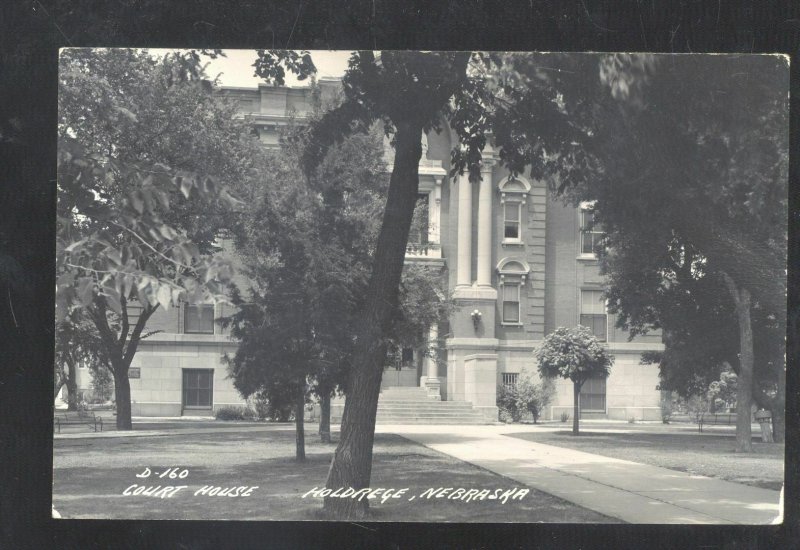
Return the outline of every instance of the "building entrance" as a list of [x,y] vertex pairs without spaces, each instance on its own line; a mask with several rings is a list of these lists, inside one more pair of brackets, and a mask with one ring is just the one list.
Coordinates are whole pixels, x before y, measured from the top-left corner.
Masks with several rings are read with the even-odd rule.
[[414,387],[418,386],[419,378],[419,368],[417,354],[412,348],[403,348],[400,352],[389,356],[389,364],[385,367],[382,379],[381,388],[398,387]]

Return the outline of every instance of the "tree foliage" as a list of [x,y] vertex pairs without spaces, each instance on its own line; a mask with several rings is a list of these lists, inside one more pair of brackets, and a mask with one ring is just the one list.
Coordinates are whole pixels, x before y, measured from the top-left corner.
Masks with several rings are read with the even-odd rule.
[[586,151],[593,169],[581,169],[585,177],[559,189],[572,201],[594,200],[595,221],[607,232],[603,250],[599,250],[602,271],[607,277],[609,311],[618,314],[618,325],[634,335],[661,328],[667,348],[661,356],[647,356],[646,361],[659,360],[664,388],[686,393],[698,374],[706,385],[718,377],[726,361],[740,374],[742,421],[739,436],[741,450],[749,449],[749,425],[746,421],[751,395],[774,412],[777,440],[782,427],[784,380],[788,155],[788,71],[784,59],[773,56],[660,57],[651,55],[614,55],[601,65],[600,82],[589,108],[571,110],[565,98],[565,114],[588,113],[586,126],[576,140]]
[[731,370],[725,370],[720,375],[719,379],[714,381],[709,384],[707,395],[710,402],[714,404],[715,410],[723,408],[735,407],[738,390],[738,384],[737,375]]
[[117,398],[117,427],[130,430],[130,399],[127,372],[150,317],[159,308],[169,308],[180,303],[224,300],[223,283],[231,274],[230,265],[213,254],[213,242],[227,215],[238,203],[225,189],[249,177],[249,153],[257,146],[243,123],[234,119],[235,107],[218,100],[211,94],[212,83],[205,79],[197,52],[176,53],[157,58],[137,49],[98,50],[66,49],[60,58],[57,269],[57,316],[60,321],[76,309],[82,309],[95,326],[113,368]]
[[593,377],[607,378],[614,358],[606,350],[593,334],[591,330],[582,326],[572,328],[560,327],[547,335],[535,353],[539,371],[543,377],[568,379],[579,385]]

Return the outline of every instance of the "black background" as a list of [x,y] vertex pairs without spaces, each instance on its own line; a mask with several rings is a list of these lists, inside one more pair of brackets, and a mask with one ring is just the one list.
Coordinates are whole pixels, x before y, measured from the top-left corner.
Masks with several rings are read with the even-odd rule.
[[[407,2],[389,0],[280,2],[275,0],[32,0],[0,2],[0,246],[0,475],[0,548],[262,548],[363,547],[516,548],[800,548],[798,524],[798,373],[798,209],[797,198],[798,46],[800,42],[800,2],[752,2],[681,0],[640,1],[542,0]],[[786,523],[781,527],[584,525],[499,525],[109,521],[57,521],[49,518],[52,475],[52,398],[56,137],[57,52],[64,46],[93,46],[348,49],[452,49],[575,51],[730,52],[780,52],[792,55],[791,180],[787,429]]]

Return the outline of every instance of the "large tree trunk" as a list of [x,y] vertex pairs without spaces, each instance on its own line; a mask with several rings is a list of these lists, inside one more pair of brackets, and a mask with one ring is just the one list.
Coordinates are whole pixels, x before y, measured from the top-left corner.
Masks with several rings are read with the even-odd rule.
[[146,323],[158,307],[158,303],[154,306],[145,305],[140,314],[135,325],[128,338],[129,329],[126,300],[121,299],[122,311],[122,326],[120,334],[116,334],[111,328],[106,317],[106,305],[104,299],[97,297],[94,306],[89,310],[89,314],[99,332],[104,346],[111,363],[115,386],[115,399],[117,412],[116,425],[118,430],[132,430],[130,385],[128,376],[129,368],[136,353]]
[[722,273],[734,302],[739,327],[740,345],[740,354],[737,395],[737,401],[736,452],[752,452],[751,415],[753,388],[753,367],[754,363],[753,340],[753,334],[751,324],[751,298],[748,289],[738,287],[729,275]]
[[580,401],[580,391],[581,385],[577,382],[573,382],[573,395],[574,399],[573,408],[573,421],[572,434],[577,436],[579,433]]
[[116,415],[116,428],[121,431],[132,430],[131,395],[128,374],[128,367],[125,365],[114,366],[113,372],[115,391]]
[[786,394],[786,372],[782,365],[779,365],[777,376],[778,380],[777,387],[777,394],[770,408],[772,416],[773,436],[774,442],[785,442],[785,416]]
[[[372,453],[376,415],[381,379],[387,348],[385,337],[389,332],[397,308],[399,287],[407,242],[418,190],[418,165],[421,155],[421,125],[408,123],[399,125],[395,136],[396,154],[384,216],[376,248],[363,316],[357,331],[357,343],[351,370],[342,423],[341,436],[330,467],[326,487],[334,490],[340,487],[359,489],[369,487],[371,475]],[[368,510],[367,500],[346,499],[325,497],[324,507],[326,514],[334,519],[356,519],[364,517]]]
[[78,411],[78,400],[77,377],[77,369],[74,361],[70,361],[68,364],[68,375],[65,381],[67,387],[68,399],[67,403],[69,411]]
[[320,413],[319,433],[322,443],[331,443],[331,430],[330,426],[331,410],[331,396],[327,393],[322,396],[320,403],[321,415]]
[[304,384],[301,383],[296,397],[295,414],[296,436],[296,460],[299,462],[305,461],[305,445],[304,424],[305,402],[305,389]]
[[781,361],[777,361],[773,367],[775,371],[776,381],[776,395],[773,397],[768,395],[762,388],[754,387],[754,398],[758,406],[767,409],[771,412],[772,420],[772,437],[774,442],[785,442],[785,428],[786,376],[784,365]]

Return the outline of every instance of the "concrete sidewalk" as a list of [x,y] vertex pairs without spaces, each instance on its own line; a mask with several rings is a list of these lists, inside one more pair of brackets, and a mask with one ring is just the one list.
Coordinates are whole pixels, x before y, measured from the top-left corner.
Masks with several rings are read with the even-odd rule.
[[378,432],[395,433],[433,449],[478,466],[581,506],[630,523],[661,524],[771,524],[778,515],[780,492],[768,490],[643,464],[508,437],[502,434],[530,431],[530,426],[378,426]]

